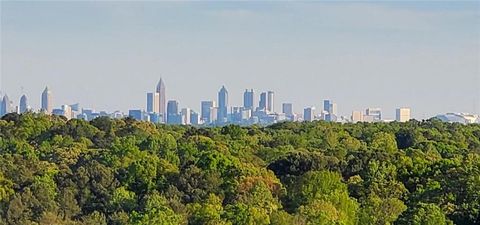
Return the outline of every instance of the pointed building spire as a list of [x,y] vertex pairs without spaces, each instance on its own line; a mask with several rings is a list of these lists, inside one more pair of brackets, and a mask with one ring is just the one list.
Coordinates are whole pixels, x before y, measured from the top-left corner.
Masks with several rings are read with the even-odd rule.
[[228,92],[225,86],[223,84],[222,87],[218,93],[218,105],[217,120],[218,120],[222,123],[227,122],[228,106]]
[[158,104],[159,112],[161,115],[163,119],[163,122],[165,122],[166,114],[166,88],[162,78],[160,78],[156,88],[156,93],[160,94],[159,95],[158,98],[159,103]]

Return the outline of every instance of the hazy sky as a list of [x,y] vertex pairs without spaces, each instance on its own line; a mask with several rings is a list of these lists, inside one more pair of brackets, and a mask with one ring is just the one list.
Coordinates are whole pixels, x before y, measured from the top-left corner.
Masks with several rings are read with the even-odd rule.
[[1,90],[17,103],[23,89],[33,107],[39,107],[41,92],[47,84],[53,91],[55,106],[80,102],[81,106],[110,111],[145,107],[146,92],[153,91],[159,78],[163,76],[167,89],[167,99],[178,99],[181,107],[200,109],[200,100],[215,99],[221,86],[225,85],[229,91],[231,104],[241,105],[244,88],[255,88],[257,100],[260,91],[273,90],[276,95],[276,110],[281,111],[281,102],[293,102],[295,112],[302,112],[305,106],[321,107],[323,99],[331,99],[337,102],[340,114],[349,116],[352,110],[363,110],[367,107],[381,107],[387,117],[393,118],[395,107],[410,106],[415,117],[423,118],[446,112],[480,112],[480,2],[407,2],[360,3],[350,2],[154,2],[1,2]]

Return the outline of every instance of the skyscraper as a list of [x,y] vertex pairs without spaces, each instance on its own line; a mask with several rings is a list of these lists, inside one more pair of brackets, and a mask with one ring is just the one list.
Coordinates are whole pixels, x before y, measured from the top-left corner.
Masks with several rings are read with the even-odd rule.
[[289,117],[293,115],[293,107],[292,103],[283,103],[282,106],[282,113],[283,113],[288,117]]
[[351,118],[352,122],[356,123],[357,122],[362,122],[364,121],[363,114],[361,111],[353,111],[352,114]]
[[222,123],[227,122],[228,108],[228,92],[224,85],[223,85],[218,94],[218,113],[217,120],[218,120]]
[[329,100],[324,100],[323,110],[327,112],[330,112],[331,101]]
[[411,116],[411,112],[410,108],[399,108],[397,109],[396,110],[396,121],[401,122],[406,122],[410,120]]
[[41,107],[41,111],[42,111],[48,114],[52,113],[52,96],[51,92],[48,87],[46,87],[43,92],[42,95]]
[[159,109],[158,113],[160,113],[165,119],[166,107],[166,90],[165,85],[161,77],[156,88],[156,93],[158,93],[159,94],[158,99],[158,109]]
[[156,93],[147,93],[147,112],[150,113],[159,113],[160,109],[159,108],[160,101],[159,103],[159,93],[155,92]]
[[201,104],[201,120],[205,121],[204,122],[204,123],[209,124],[209,123],[213,121],[211,121],[211,109],[212,107],[216,107],[215,102],[216,101],[202,101]]
[[272,91],[268,91],[267,95],[267,99],[266,110],[269,112],[273,113],[275,111],[274,106],[274,92]]
[[190,118],[190,124],[195,125],[199,125],[199,120],[200,122],[199,116],[200,115],[196,112],[192,110],[191,109]]
[[253,89],[250,90],[246,89],[244,93],[244,108],[247,109],[253,109],[254,105],[254,93]]
[[62,108],[64,115],[67,119],[68,120],[72,119],[73,117],[72,107],[69,105],[62,105]]
[[216,123],[217,121],[218,111],[218,107],[211,107],[210,110],[210,117],[209,119],[210,123]]
[[129,110],[128,115],[130,117],[136,120],[140,120],[139,121],[143,120],[143,114],[142,110],[138,109],[131,109],[133,110]]
[[260,95],[259,106],[259,110],[266,110],[267,108],[267,94],[266,92],[262,92]]
[[28,104],[26,95],[22,95],[20,99],[19,108],[19,113],[25,113],[28,109]]
[[191,109],[189,108],[183,108],[181,111],[181,115],[182,121],[180,122],[184,125],[189,125],[191,121],[190,122],[191,114]]
[[60,109],[53,109],[51,112],[51,114],[60,116],[64,116],[67,120],[69,120],[73,118],[73,113],[72,109],[70,105],[62,105]]
[[11,112],[12,112],[12,104],[9,99],[7,95],[5,95],[2,100],[1,103],[1,107],[0,116],[2,116]]
[[325,120],[328,121],[336,121],[337,119],[337,104],[333,102],[330,100],[324,100],[324,110],[326,114],[325,115]]
[[167,106],[167,123],[170,124],[180,124],[181,122],[181,118],[179,114],[178,103],[176,100],[169,100]]
[[310,121],[308,122],[314,121],[315,117],[315,107],[308,107],[304,109],[304,121]]
[[380,108],[367,108],[366,111],[366,115],[364,116],[364,120],[367,122],[377,122],[382,120],[382,113]]

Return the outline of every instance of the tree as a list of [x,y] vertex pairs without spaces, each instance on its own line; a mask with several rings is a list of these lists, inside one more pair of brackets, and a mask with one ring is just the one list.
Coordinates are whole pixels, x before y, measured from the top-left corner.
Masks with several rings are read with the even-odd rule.
[[406,214],[405,218],[400,219],[400,224],[423,225],[453,225],[452,221],[447,218],[443,212],[437,205],[430,203],[418,203],[415,208],[411,208]]
[[342,181],[341,176],[337,173],[326,171],[322,171],[318,172],[309,172],[302,176],[294,191],[294,201],[300,206],[299,211],[302,216],[306,218],[307,224],[341,224],[352,225],[356,224],[357,219],[358,203],[353,199],[349,197],[347,187]]
[[384,132],[381,132],[374,134],[373,139],[370,145],[372,149],[383,151],[390,154],[395,153],[397,150],[397,144],[394,135]]
[[224,212],[222,204],[222,200],[214,194],[210,194],[206,202],[202,203],[193,203],[188,206],[190,216],[188,220],[191,225],[223,225],[229,224],[221,217]]

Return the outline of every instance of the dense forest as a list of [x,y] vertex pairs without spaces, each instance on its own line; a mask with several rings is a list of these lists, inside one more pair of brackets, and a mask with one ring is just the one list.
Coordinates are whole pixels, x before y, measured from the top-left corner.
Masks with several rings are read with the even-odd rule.
[[437,120],[383,123],[340,124],[319,121],[302,123],[286,122],[264,127],[255,126],[243,127],[233,125],[211,128],[202,128],[187,126],[169,126],[137,121],[130,118],[119,120],[102,117],[89,122],[75,119],[69,121],[61,117],[30,113],[22,114],[8,114],[0,120],[0,224],[23,225],[38,224],[119,225],[123,224],[142,225],[175,225],[179,224],[238,225],[356,225],[407,225],[480,224],[480,125],[467,125],[443,123]]

